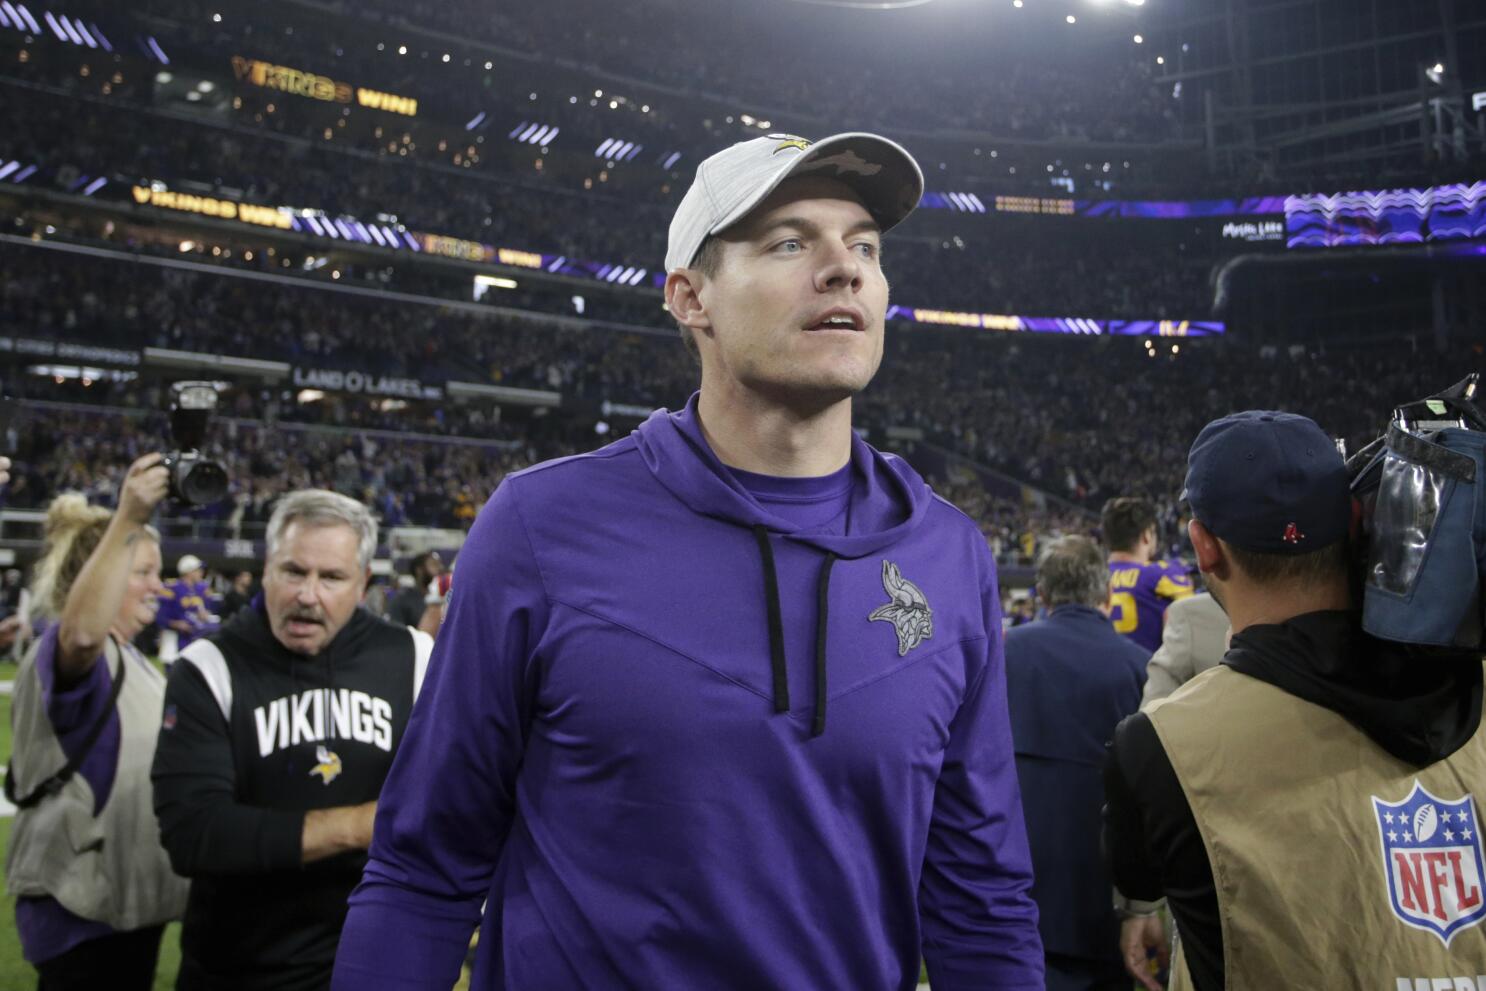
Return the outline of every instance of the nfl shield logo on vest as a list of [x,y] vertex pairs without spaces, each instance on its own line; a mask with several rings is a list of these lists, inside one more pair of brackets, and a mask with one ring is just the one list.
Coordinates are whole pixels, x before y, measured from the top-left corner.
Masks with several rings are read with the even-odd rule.
[[1455,934],[1486,919],[1486,896],[1482,896],[1486,869],[1473,798],[1469,793],[1452,802],[1434,796],[1415,780],[1411,794],[1401,802],[1393,803],[1371,796],[1378,823],[1391,909],[1394,915],[1407,925],[1434,933],[1447,948]]

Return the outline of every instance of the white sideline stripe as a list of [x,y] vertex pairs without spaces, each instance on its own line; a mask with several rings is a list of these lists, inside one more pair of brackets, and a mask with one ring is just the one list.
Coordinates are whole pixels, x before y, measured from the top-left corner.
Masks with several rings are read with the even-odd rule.
[[[14,817],[18,810],[16,806],[12,804],[0,793],[0,818],[9,818]],[[5,768],[0,766],[0,779],[3,779],[5,775]]]
[[13,694],[14,684],[14,680],[4,680],[0,682],[0,695],[9,695]]

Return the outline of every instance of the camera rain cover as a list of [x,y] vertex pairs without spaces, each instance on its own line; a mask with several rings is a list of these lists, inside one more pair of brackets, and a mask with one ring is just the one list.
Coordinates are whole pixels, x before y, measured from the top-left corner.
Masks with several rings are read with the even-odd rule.
[[[1372,635],[1401,643],[1472,649],[1486,648],[1486,633],[1483,629],[1482,573],[1486,573],[1486,431],[1463,426],[1434,427],[1400,418],[1387,430],[1381,452],[1354,478],[1353,491],[1363,502],[1368,533],[1362,626]],[[1460,412],[1459,424],[1476,424],[1479,416],[1464,396],[1448,404],[1451,413]]]

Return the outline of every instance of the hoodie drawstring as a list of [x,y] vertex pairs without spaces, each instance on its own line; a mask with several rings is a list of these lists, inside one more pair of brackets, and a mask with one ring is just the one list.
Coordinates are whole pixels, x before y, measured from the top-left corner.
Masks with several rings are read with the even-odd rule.
[[781,614],[776,570],[767,529],[760,523],[752,528],[761,553],[764,569],[766,602],[769,633],[774,701],[774,711],[778,713],[787,712],[790,706]]
[[[787,670],[776,567],[767,529],[760,523],[751,527],[758,544],[763,564],[775,713],[787,712],[790,708]],[[817,583],[818,622],[814,663],[816,695],[811,735],[817,737],[823,734],[825,726],[827,683],[826,664],[828,620],[829,581],[832,568],[839,555],[833,552],[827,552]]]
[[822,736],[825,727],[827,682],[826,665],[826,651],[828,627],[828,601],[830,573],[837,558],[837,554],[828,551],[818,579],[817,592],[818,621],[815,656],[816,699],[812,733],[813,737]]

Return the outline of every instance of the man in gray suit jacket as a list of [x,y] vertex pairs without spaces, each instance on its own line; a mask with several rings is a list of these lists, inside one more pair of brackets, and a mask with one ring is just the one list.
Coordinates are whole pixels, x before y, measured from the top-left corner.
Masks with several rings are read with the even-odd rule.
[[1148,709],[1154,702],[1171,694],[1185,682],[1217,664],[1226,652],[1229,618],[1209,593],[1201,593],[1174,602],[1167,608],[1161,644],[1149,661],[1141,706],[1142,710]]

